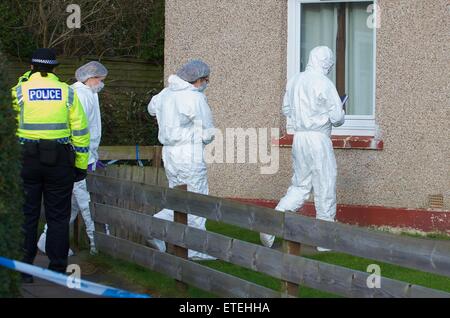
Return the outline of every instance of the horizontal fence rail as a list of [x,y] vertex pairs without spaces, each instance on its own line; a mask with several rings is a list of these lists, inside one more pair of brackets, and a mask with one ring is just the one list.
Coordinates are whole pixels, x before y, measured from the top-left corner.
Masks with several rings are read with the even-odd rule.
[[243,204],[220,198],[138,183],[112,178],[97,176],[89,176],[88,181],[89,190],[104,196],[119,198],[150,206],[159,206],[204,217],[212,220],[219,221],[252,230],[276,235],[290,241],[324,247],[362,257],[424,271],[443,275],[450,276],[450,243],[446,242],[397,236],[391,234],[378,232],[343,224],[322,221],[292,213],[281,213],[271,209]]
[[100,160],[150,160],[154,161],[154,166],[161,166],[161,147],[157,146],[100,146],[99,149],[99,156]]
[[263,298],[279,298],[280,294],[275,291],[233,276],[169,254],[158,251],[129,241],[96,232],[96,241],[100,249],[108,254],[118,258],[133,262],[142,266],[170,276],[178,280],[183,282],[224,297],[233,297],[248,298],[252,297]]
[[[163,186],[167,188],[168,184],[161,160],[162,146],[101,146],[99,149],[99,160],[149,160],[151,165],[142,167],[129,165],[108,165],[106,169],[99,169],[89,174],[94,175],[108,176],[143,183]],[[116,198],[102,197],[92,192],[91,200],[111,204],[143,212],[152,214],[156,212],[158,207],[152,206],[153,207],[146,206],[125,200],[120,200]],[[81,220],[81,216],[77,218],[74,223],[74,244],[77,251],[80,246],[80,242],[84,242],[88,239],[84,234],[84,224]],[[120,228],[110,228],[112,234],[133,239],[135,241],[142,240],[133,233],[122,227]],[[44,213],[42,217],[44,221]]]
[[197,229],[181,224],[158,219],[154,217],[126,209],[95,203],[93,208],[95,222],[124,227],[145,237],[153,237],[175,245],[191,249],[208,254],[224,261],[275,277],[275,278],[348,297],[405,297],[420,298],[431,297],[450,298],[450,294],[445,292],[431,289],[387,278],[381,277],[380,282],[381,288],[369,288],[367,284],[370,274],[363,272],[283,253],[279,251],[218,234]]
[[[147,61],[136,59],[104,58],[99,61],[105,65],[108,70],[107,86],[113,90],[115,96],[120,96],[127,87],[135,91],[147,91],[151,89],[160,90],[163,86],[163,67],[151,64]],[[81,66],[93,60],[99,60],[95,57],[74,58],[58,57],[60,64],[55,72],[62,81],[66,81],[71,84],[75,82],[75,71]],[[21,60],[14,57],[8,57],[7,70],[6,78],[11,86],[15,85],[19,76],[20,76],[30,69],[30,62],[26,60]]]

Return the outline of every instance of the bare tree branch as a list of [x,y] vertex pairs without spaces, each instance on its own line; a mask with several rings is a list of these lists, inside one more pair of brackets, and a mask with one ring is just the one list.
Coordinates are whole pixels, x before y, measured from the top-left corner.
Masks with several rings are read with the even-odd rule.
[[[18,26],[10,29],[19,32],[27,30],[32,34],[34,40],[42,46],[56,48],[59,54],[70,56],[77,54],[88,55],[92,54],[109,55],[138,55],[141,51],[155,46],[156,41],[148,38],[148,29],[154,25],[151,21],[153,17],[153,9],[156,2],[160,3],[164,0],[136,0],[131,3],[127,0],[78,0],[74,2],[81,7],[81,29],[67,29],[65,21],[68,17],[65,6],[72,2],[68,0],[0,0],[8,1],[20,12],[19,16],[23,19],[23,27]],[[156,33],[152,30],[151,34]]]

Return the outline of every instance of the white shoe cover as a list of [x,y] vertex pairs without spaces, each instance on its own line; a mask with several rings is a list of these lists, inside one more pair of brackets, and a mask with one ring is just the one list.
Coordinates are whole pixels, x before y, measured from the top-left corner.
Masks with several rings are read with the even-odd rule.
[[275,238],[275,236],[263,233],[260,233],[260,239],[262,244],[266,247],[271,248],[274,242]]
[[321,247],[317,247],[317,251],[322,252],[329,252],[333,250],[330,249],[323,248]]
[[46,252],[45,248],[46,244],[46,234],[44,231],[39,238],[37,245],[38,249],[43,253],[45,254]]

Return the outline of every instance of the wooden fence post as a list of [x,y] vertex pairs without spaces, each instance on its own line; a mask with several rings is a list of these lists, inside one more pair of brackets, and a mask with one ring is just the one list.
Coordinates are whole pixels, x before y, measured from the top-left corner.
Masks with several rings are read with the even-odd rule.
[[[300,285],[287,281],[282,281],[282,292],[285,296],[290,297],[298,297]],[[300,256],[301,252],[301,244],[299,243],[286,240],[283,240],[283,244],[282,248],[284,253],[293,255]]]
[[[188,259],[188,249],[179,246],[173,245],[171,254],[184,259]],[[174,222],[186,225],[188,224],[188,214],[186,213],[174,211]],[[182,291],[187,291],[188,285],[180,281],[177,280],[176,283],[177,287]],[[180,190],[187,191],[187,185],[182,185],[175,187],[175,189]]]
[[162,154],[162,147],[158,146],[155,146],[154,148],[154,152],[152,166],[160,168],[162,165],[161,166]]

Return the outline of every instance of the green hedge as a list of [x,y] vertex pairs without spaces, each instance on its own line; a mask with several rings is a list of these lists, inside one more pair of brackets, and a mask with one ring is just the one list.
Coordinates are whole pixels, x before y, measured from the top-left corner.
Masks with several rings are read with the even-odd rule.
[[33,35],[31,31],[23,27],[23,20],[29,11],[25,10],[21,10],[16,6],[21,6],[23,3],[11,1],[12,0],[2,1],[0,3],[0,22],[1,26],[0,31],[0,50],[5,53],[20,57],[30,57],[38,45],[37,41],[33,40]]
[[[20,260],[22,256],[22,243],[21,226],[23,217],[22,212],[22,185],[20,175],[20,151],[16,136],[16,113],[12,110],[10,96],[10,89],[7,84],[4,75],[4,71],[6,60],[0,52],[0,256]],[[12,271],[0,268],[0,298],[5,297],[12,297],[19,296],[19,275]]]

